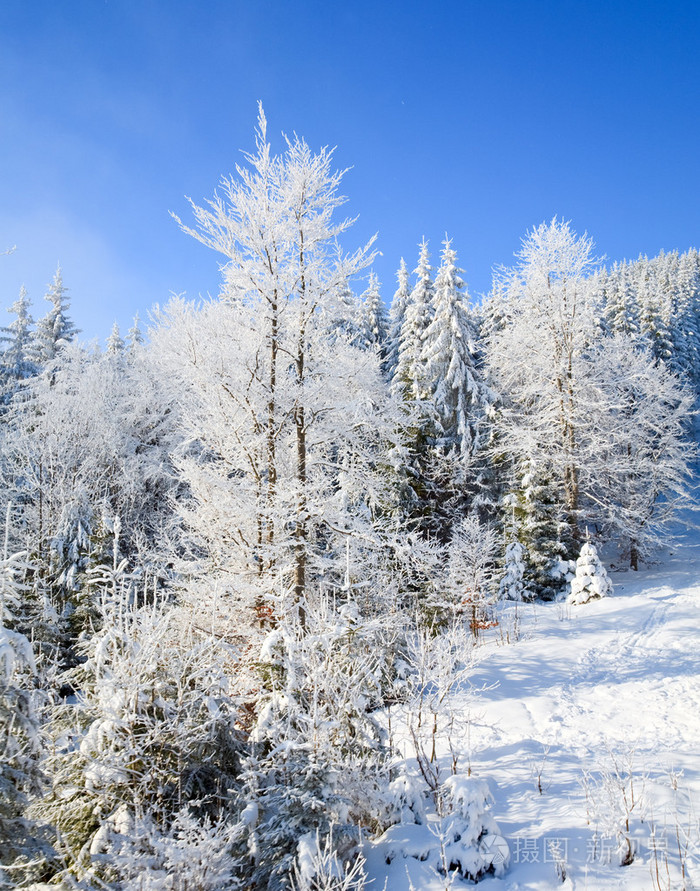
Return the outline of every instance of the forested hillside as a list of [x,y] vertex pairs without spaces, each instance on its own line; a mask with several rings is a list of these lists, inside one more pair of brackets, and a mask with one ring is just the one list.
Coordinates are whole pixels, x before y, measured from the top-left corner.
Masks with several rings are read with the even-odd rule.
[[[0,358],[0,511],[5,520],[0,583],[0,886],[41,884],[84,889],[359,889],[367,887],[360,840],[412,836],[391,828],[432,824],[438,839],[430,866],[443,883],[504,874],[510,858],[482,841],[498,832],[484,777],[454,748],[455,697],[472,676],[483,639],[499,633],[499,602],[569,601],[578,608],[611,592],[605,565],[634,572],[654,559],[680,509],[693,503],[694,414],[700,377],[700,254],[695,250],[603,266],[590,239],[559,218],[526,232],[512,268],[498,270],[489,296],[471,301],[455,246],[419,244],[414,271],[402,259],[389,311],[372,268],[374,243],[355,248],[332,155],[295,136],[276,154],[261,110],[255,148],[209,201],[176,224],[211,249],[222,271],[219,299],[192,303],[178,298],[155,310],[146,333],[137,320],[124,339],[115,325],[104,350],[80,342],[60,268],[46,296],[50,310],[35,323],[26,291],[11,306]],[[401,747],[389,720],[393,708],[402,723]]]

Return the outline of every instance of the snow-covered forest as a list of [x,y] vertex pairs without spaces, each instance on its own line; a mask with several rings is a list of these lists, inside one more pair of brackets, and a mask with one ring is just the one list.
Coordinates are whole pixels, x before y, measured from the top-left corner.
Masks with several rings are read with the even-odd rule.
[[[558,218],[527,231],[511,268],[497,270],[490,295],[472,301],[454,243],[421,244],[399,265],[395,289],[372,273],[374,243],[355,248],[332,152],[312,150],[299,136],[274,147],[261,110],[254,149],[219,185],[212,199],[172,223],[210,248],[222,271],[217,300],[173,299],[122,335],[115,324],[104,349],[81,342],[60,268],[45,295],[50,309],[35,322],[26,291],[11,305],[0,357],[0,510],[4,523],[0,576],[0,887],[174,891],[370,889],[447,888],[481,880],[498,888],[525,859],[511,836],[517,821],[499,788],[508,776],[506,743],[536,766],[531,794],[542,801],[562,762],[562,748],[519,749],[506,711],[491,722],[489,661],[530,659],[526,680],[567,651],[557,630],[588,609],[603,628],[618,576],[634,589],[625,622],[652,609],[636,581],[664,549],[694,500],[694,416],[700,382],[700,255],[696,249],[605,265],[591,240]],[[580,769],[592,839],[610,848],[606,869],[618,871],[641,862],[634,838],[641,807],[628,752],[612,751],[605,770]],[[690,888],[691,811],[678,809],[678,774],[670,774],[677,793],[674,836],[643,873],[650,889]],[[543,851],[553,885],[573,881],[561,846]],[[652,842],[662,830],[647,814]]]

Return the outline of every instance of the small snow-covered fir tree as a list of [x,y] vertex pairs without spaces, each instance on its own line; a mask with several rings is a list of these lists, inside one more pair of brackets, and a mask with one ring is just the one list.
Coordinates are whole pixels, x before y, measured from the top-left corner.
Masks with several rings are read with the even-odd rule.
[[588,539],[582,547],[580,554],[576,562],[576,576],[571,582],[571,593],[569,597],[569,601],[576,604],[581,604],[612,594],[613,586],[605,568],[600,560],[595,546]]
[[334,856],[347,860],[359,842],[361,826],[375,826],[383,810],[384,771],[388,750],[383,734],[371,713],[381,700],[382,662],[389,650],[381,644],[384,622],[364,620],[351,602],[337,607],[325,596],[316,605],[307,607],[304,630],[292,617],[272,631],[264,644],[260,662],[271,689],[252,735],[253,747],[246,765],[246,785],[242,801],[257,818],[249,826],[247,845],[252,862],[250,875],[256,888],[282,889],[309,840],[318,832],[325,837],[333,829]]
[[523,553],[525,569],[523,579],[524,585],[523,592],[526,598],[555,599],[562,591],[569,568],[569,558],[573,556],[570,526],[563,518],[562,500],[549,468],[538,464],[532,456],[526,456],[519,464],[516,470],[516,483],[504,500],[504,522],[512,525],[512,533],[524,547]]
[[525,549],[519,541],[513,541],[506,547],[504,571],[499,584],[499,599],[505,600],[520,601],[524,600],[525,586],[524,580],[525,570]]

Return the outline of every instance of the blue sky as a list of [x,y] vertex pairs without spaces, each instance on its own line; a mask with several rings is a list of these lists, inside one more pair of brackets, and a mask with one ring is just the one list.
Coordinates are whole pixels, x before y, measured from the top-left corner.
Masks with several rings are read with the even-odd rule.
[[385,299],[390,300],[401,255],[413,269],[421,237],[429,238],[435,262],[446,231],[452,238],[473,295],[489,289],[493,265],[510,264],[527,229],[556,215],[571,220],[575,231],[587,231],[610,260],[700,246],[700,4],[693,2],[438,0],[431,2],[232,0],[4,0],[0,7],[0,249],[17,244],[15,254],[0,258],[0,307],[10,307],[23,282],[29,290],[35,316],[45,313],[43,295],[59,261],[72,296],[72,316],[86,338],[105,338],[115,319],[125,331],[136,310],[145,318],[152,304],[166,302],[171,293],[218,293],[218,257],[179,231],[168,210],[187,217],[186,194],[201,203],[253,143],[257,99],[263,100],[271,136],[297,131],[312,147],[335,146],[338,167],[352,167],[344,182],[348,213],[361,215],[344,242],[349,250],[378,231],[377,269]]

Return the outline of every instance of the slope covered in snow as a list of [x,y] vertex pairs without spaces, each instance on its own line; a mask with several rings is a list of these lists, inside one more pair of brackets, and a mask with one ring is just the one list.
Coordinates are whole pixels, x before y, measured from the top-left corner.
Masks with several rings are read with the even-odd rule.
[[[487,780],[494,798],[492,813],[510,849],[510,865],[503,878],[486,877],[480,888],[528,891],[566,887],[580,889],[676,889],[700,887],[700,751],[700,542],[696,534],[685,534],[673,552],[666,551],[658,565],[640,573],[611,573],[614,589],[611,597],[581,605],[563,603],[504,605],[498,625],[478,649],[478,661],[472,676],[473,691],[460,693],[460,708],[470,728],[453,740],[460,752],[460,769]],[[379,888],[388,876],[388,889],[442,889],[450,885],[425,864],[411,858],[385,866],[375,850],[368,853],[369,866]]]

